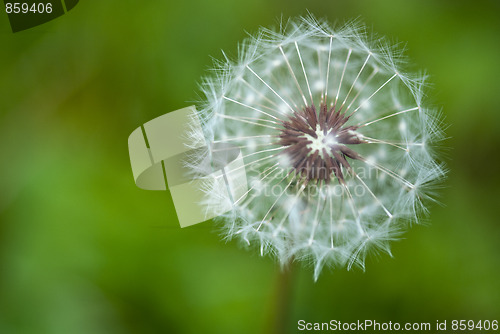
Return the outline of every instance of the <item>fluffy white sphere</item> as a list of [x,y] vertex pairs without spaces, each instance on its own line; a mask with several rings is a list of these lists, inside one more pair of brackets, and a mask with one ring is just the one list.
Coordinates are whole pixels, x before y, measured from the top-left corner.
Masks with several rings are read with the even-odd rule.
[[313,261],[316,280],[324,265],[350,267],[354,264],[364,266],[365,255],[370,248],[389,252],[389,241],[397,237],[409,222],[417,222],[434,185],[444,176],[444,169],[435,159],[432,145],[442,137],[440,120],[436,112],[422,105],[424,77],[404,74],[399,65],[401,57],[396,47],[390,46],[381,39],[368,39],[361,26],[351,23],[334,30],[325,22],[309,17],[290,21],[282,25],[279,31],[263,29],[255,36],[249,38],[240,46],[238,60],[219,63],[213,76],[205,79],[202,88],[205,98],[199,112],[203,125],[203,135],[208,143],[228,143],[238,146],[243,154],[249,190],[243,198],[219,198],[226,192],[222,183],[207,178],[205,190],[207,211],[217,201],[233,201],[232,210],[221,217],[227,238],[239,237],[247,244],[257,244],[262,254],[273,253],[283,264],[295,259]]

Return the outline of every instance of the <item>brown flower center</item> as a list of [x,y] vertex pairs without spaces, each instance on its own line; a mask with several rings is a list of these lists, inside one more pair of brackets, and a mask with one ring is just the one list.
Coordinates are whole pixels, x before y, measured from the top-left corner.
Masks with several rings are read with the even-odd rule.
[[347,116],[339,110],[335,111],[335,107],[328,108],[325,103],[321,103],[319,113],[313,104],[300,111],[295,111],[287,120],[282,122],[284,128],[279,136],[279,144],[285,147],[282,153],[287,154],[290,161],[295,170],[295,174],[306,182],[323,180],[329,184],[333,173],[340,183],[345,183],[343,169],[350,171],[351,167],[347,159],[360,159],[360,155],[345,145],[361,144],[365,143],[356,132],[358,126],[344,126],[351,116]]

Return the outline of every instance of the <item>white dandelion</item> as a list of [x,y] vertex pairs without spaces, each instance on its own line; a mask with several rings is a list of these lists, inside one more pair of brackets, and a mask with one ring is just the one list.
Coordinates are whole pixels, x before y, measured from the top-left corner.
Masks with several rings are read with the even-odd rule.
[[[226,59],[218,64],[212,76],[205,79],[202,88],[205,98],[199,114],[203,127],[203,135],[209,146],[226,143],[241,150],[249,188],[242,197],[233,198],[221,181],[207,176],[204,188],[206,211],[221,201],[232,203],[231,210],[220,217],[227,239],[237,237],[249,245],[257,245],[261,254],[272,253],[284,264],[292,260],[312,261],[316,280],[324,266],[333,267],[358,265],[364,268],[365,255],[372,250],[381,250],[390,254],[389,242],[397,237],[409,222],[418,222],[437,182],[445,176],[444,168],[436,161],[433,145],[443,137],[438,112],[423,106],[424,76],[411,76],[400,69],[401,53],[380,39],[368,39],[359,24],[351,23],[334,30],[325,22],[309,17],[289,21],[277,31],[265,29],[241,43],[237,61]],[[201,133],[192,133],[193,138],[199,138]]]

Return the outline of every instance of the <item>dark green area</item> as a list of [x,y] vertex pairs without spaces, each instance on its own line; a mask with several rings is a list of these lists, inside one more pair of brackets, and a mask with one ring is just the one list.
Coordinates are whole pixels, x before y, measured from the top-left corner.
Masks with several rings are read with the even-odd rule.
[[[17,32],[34,27],[52,20],[64,14],[64,9],[61,0],[46,1],[32,0],[20,1],[4,0],[5,7],[3,8],[8,15],[9,21],[13,32]],[[7,6],[9,6],[10,13],[7,12]],[[22,6],[24,3],[24,9]],[[11,8],[12,5],[12,12]]]
[[68,11],[74,8],[79,2],[79,0],[64,0],[65,6],[66,6],[66,10]]
[[188,105],[197,98],[197,83],[211,65],[211,56],[221,58],[221,49],[236,55],[237,43],[249,32],[277,23],[277,18],[307,14],[306,8],[317,16],[340,22],[359,17],[375,32],[406,43],[414,69],[426,69],[430,75],[429,101],[441,106],[449,124],[446,154],[450,175],[441,192],[440,205],[432,205],[427,226],[413,226],[393,248],[394,259],[384,255],[367,258],[367,271],[326,270],[314,284],[310,267],[294,267],[290,298],[286,305],[288,332],[296,332],[297,320],[326,322],[333,318],[343,322],[366,319],[397,322],[434,322],[455,319],[500,320],[500,229],[498,207],[499,186],[500,106],[498,97],[500,20],[498,1],[407,0],[312,1],[270,0],[238,1],[105,1],[81,1],[75,10],[46,24],[13,34],[6,13],[0,15],[0,333],[72,334],[109,333],[262,333],[269,329],[276,315],[279,267],[270,259],[239,248],[235,242],[224,243],[209,223],[180,230],[169,193],[139,190],[134,184],[128,158],[127,137],[134,129],[150,119]]

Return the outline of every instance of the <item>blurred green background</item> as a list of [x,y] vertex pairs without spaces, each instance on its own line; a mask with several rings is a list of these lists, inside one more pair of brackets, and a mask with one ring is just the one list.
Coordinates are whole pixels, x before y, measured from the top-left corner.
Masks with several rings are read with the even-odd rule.
[[[298,319],[314,322],[369,320],[400,322],[432,322],[456,319],[500,320],[500,252],[499,185],[500,109],[498,80],[500,76],[500,1],[471,2],[426,0],[294,1],[289,0],[145,1],[82,1],[69,13],[46,24],[13,35],[4,11],[0,19],[0,333],[256,333],[271,332],[278,314],[284,314],[285,332],[296,332]],[[407,44],[411,61],[431,74],[430,100],[442,108],[449,126],[446,155],[450,173],[440,198],[443,205],[432,205],[428,226],[415,226],[393,245],[393,256],[368,257],[366,271],[326,270],[314,284],[311,267],[297,266],[292,271],[290,291],[285,302],[279,300],[279,269],[272,259],[241,249],[235,242],[223,243],[210,222],[180,230],[169,193],[139,190],[134,184],[128,159],[127,136],[139,125],[162,114],[188,105],[197,98],[197,84],[212,62],[210,56],[221,58],[221,48],[234,56],[245,31],[254,32],[261,26],[275,25],[277,18],[308,14],[306,8],[315,15],[339,22],[358,17],[376,32]]]

